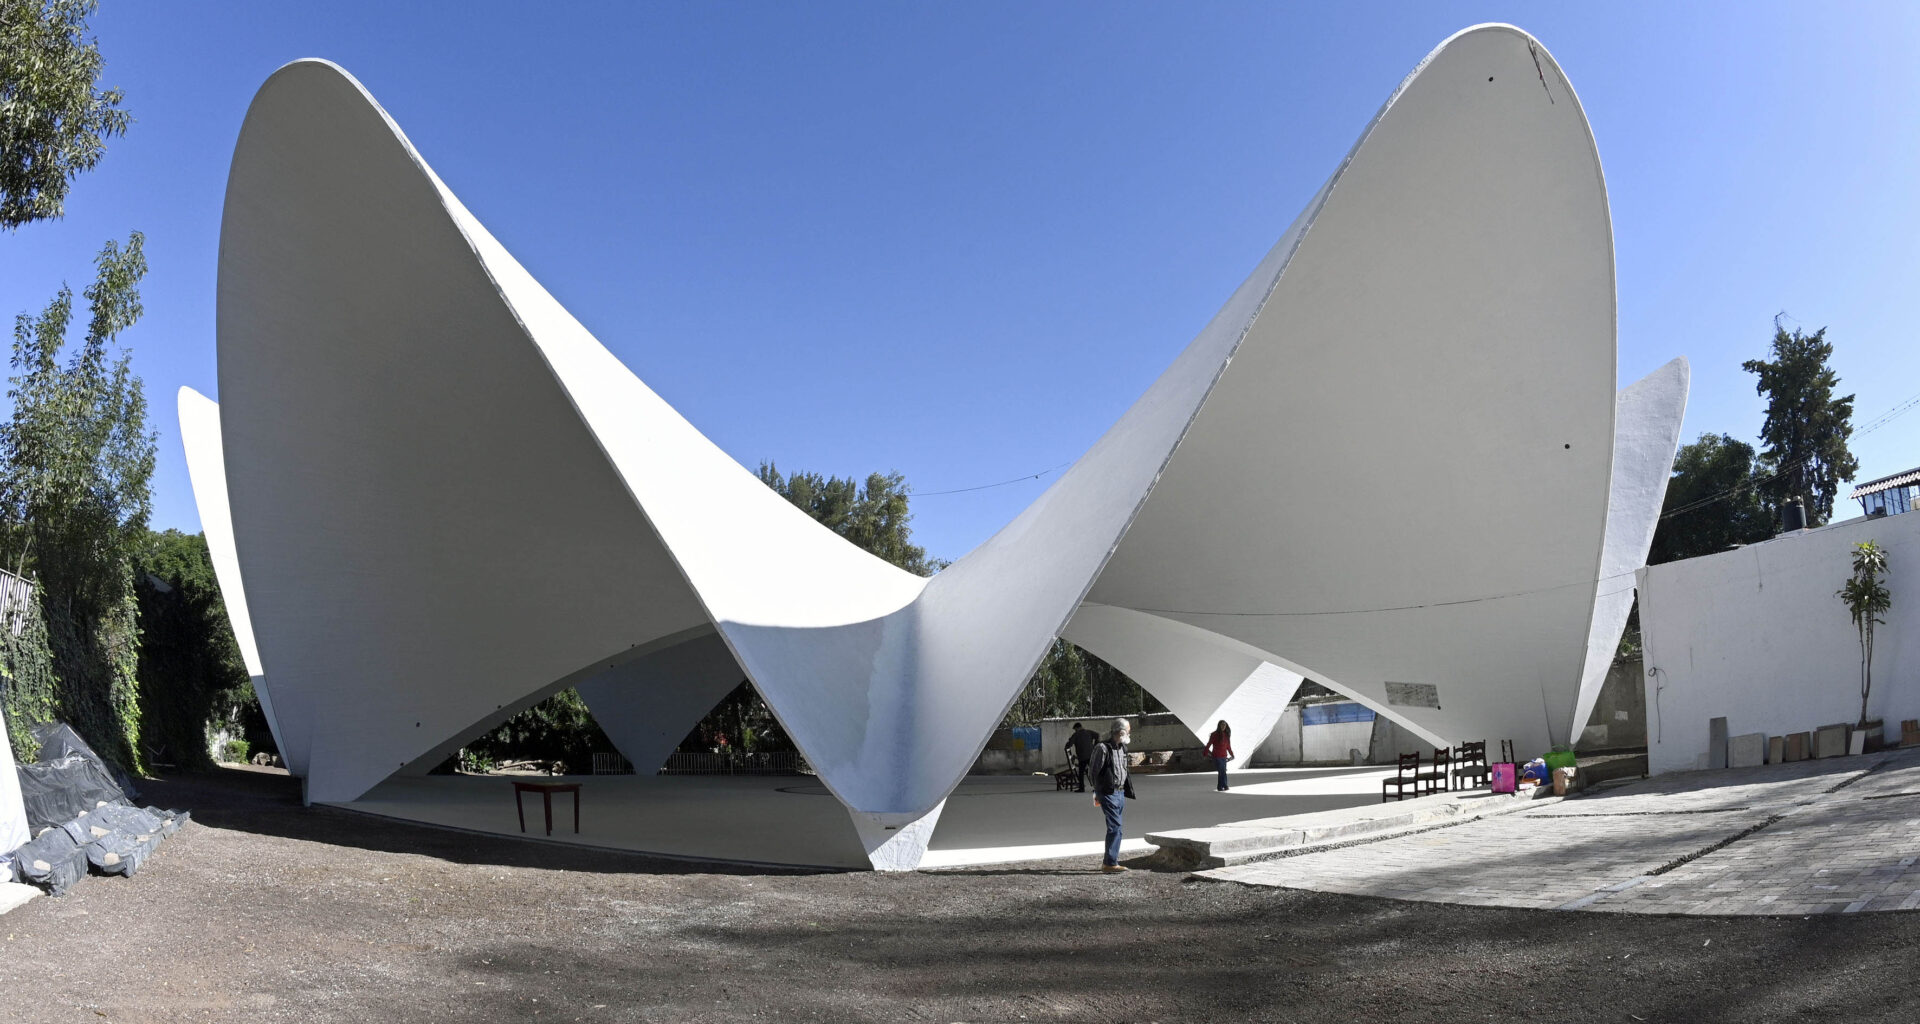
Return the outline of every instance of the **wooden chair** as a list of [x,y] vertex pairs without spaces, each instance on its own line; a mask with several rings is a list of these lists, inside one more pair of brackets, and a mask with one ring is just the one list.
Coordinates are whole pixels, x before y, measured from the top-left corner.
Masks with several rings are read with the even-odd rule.
[[1429,770],[1417,773],[1415,777],[1419,784],[1416,788],[1416,795],[1438,793],[1443,785],[1450,785],[1450,775],[1449,766],[1451,759],[1451,748],[1434,748],[1432,765]]
[[1382,802],[1386,801],[1389,789],[1393,789],[1396,800],[1404,800],[1405,788],[1414,786],[1416,798],[1419,794],[1418,781],[1420,766],[1420,754],[1416,753],[1398,755],[1396,775],[1382,780],[1383,789]]
[[1451,773],[1452,779],[1458,781],[1462,789],[1475,789],[1488,784],[1490,774],[1486,754],[1486,740],[1463,742],[1457,749],[1455,765]]
[[1070,748],[1066,752],[1066,766],[1054,774],[1057,792],[1061,791],[1084,792],[1084,788],[1081,784],[1080,767],[1077,753]]

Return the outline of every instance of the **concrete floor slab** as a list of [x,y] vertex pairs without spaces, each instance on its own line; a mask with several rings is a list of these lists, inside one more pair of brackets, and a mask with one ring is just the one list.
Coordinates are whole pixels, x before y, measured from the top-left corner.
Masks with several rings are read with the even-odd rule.
[[[691,858],[839,868],[864,868],[869,864],[843,808],[817,779],[805,776],[575,776],[582,785],[581,832],[574,834],[571,796],[554,796],[554,841]],[[1104,826],[1090,795],[1056,791],[1050,778],[1026,776],[972,776],[950,795],[921,867],[938,868],[1093,855],[1100,853]],[[1379,802],[1379,778],[1392,769],[1337,767],[1236,770],[1228,793],[1214,792],[1214,774],[1134,775],[1138,799],[1129,803],[1125,817],[1125,853],[1146,852],[1145,833],[1328,811]],[[355,811],[495,834],[520,836],[509,776],[427,776],[391,778],[358,800],[337,805]],[[526,794],[527,837],[546,842],[540,797]]]
[[1201,877],[1246,883],[1413,900],[1606,912],[1721,915],[1843,913],[1920,908],[1920,751],[1901,752],[1716,771],[1676,773],[1543,808],[1370,843],[1363,849],[1316,853],[1207,871]]

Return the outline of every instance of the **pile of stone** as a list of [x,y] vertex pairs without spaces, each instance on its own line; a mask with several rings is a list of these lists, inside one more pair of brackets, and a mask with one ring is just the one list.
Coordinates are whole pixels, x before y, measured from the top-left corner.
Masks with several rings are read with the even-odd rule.
[[101,759],[70,727],[58,723],[36,727],[33,735],[40,745],[40,760],[16,765],[29,840],[16,849],[0,855],[0,884],[22,880],[56,895],[63,894],[92,870],[104,874],[130,876],[141,868],[161,842],[189,820],[187,812],[133,805],[137,793],[131,780]]
[[1870,722],[1865,730],[1845,723],[1826,725],[1813,730],[1772,736],[1762,732],[1728,735],[1727,718],[1712,718],[1709,723],[1709,749],[1699,758],[1698,769],[1739,768],[1860,754],[1879,747],[1878,722]]

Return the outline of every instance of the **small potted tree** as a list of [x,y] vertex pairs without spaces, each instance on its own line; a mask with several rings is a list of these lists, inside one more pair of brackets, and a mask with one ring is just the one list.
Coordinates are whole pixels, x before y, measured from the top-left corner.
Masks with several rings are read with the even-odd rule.
[[1852,557],[1853,573],[1836,594],[1847,608],[1857,629],[1861,652],[1860,682],[1861,708],[1857,730],[1864,736],[1852,752],[1879,747],[1882,723],[1878,720],[1868,721],[1868,703],[1871,685],[1871,669],[1875,626],[1884,623],[1883,615],[1891,606],[1890,592],[1883,579],[1889,570],[1886,551],[1871,539],[1855,545]]

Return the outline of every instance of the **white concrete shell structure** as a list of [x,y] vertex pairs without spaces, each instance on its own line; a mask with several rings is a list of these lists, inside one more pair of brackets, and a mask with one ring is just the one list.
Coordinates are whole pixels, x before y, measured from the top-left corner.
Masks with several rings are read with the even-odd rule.
[[1645,567],[1678,448],[1690,380],[1690,367],[1684,357],[1678,357],[1624,390],[1618,395],[1608,518],[1587,649],[1572,726],[1576,735],[1588,722],[1612,662],[1634,602],[1636,571]]
[[402,768],[421,769],[500,719],[567,685],[578,685],[611,737],[646,771],[743,675],[750,678],[852,819],[874,866],[912,867],[943,805],[1057,633],[1075,640],[1139,678],[1197,731],[1226,716],[1250,750],[1306,674],[1370,702],[1435,740],[1509,736],[1532,748],[1570,737],[1594,616],[1615,460],[1614,299],[1610,223],[1598,159],[1583,112],[1551,56],[1516,28],[1482,25],[1443,42],[1396,90],[1301,216],[1172,366],[1097,444],[1014,522],[930,580],[909,575],[847,544],[777,496],[666,405],[553,300],[454,197],[365,90],[335,65],[303,60],[276,71],[253,101],[235,151],[224,214],[219,285],[219,412],[183,393],[182,428],[222,587],[258,645],[248,669],[267,681],[281,752],[315,801],[349,801]]
[[10,852],[31,839],[11,743],[7,738],[4,714],[0,714],[0,853]]

